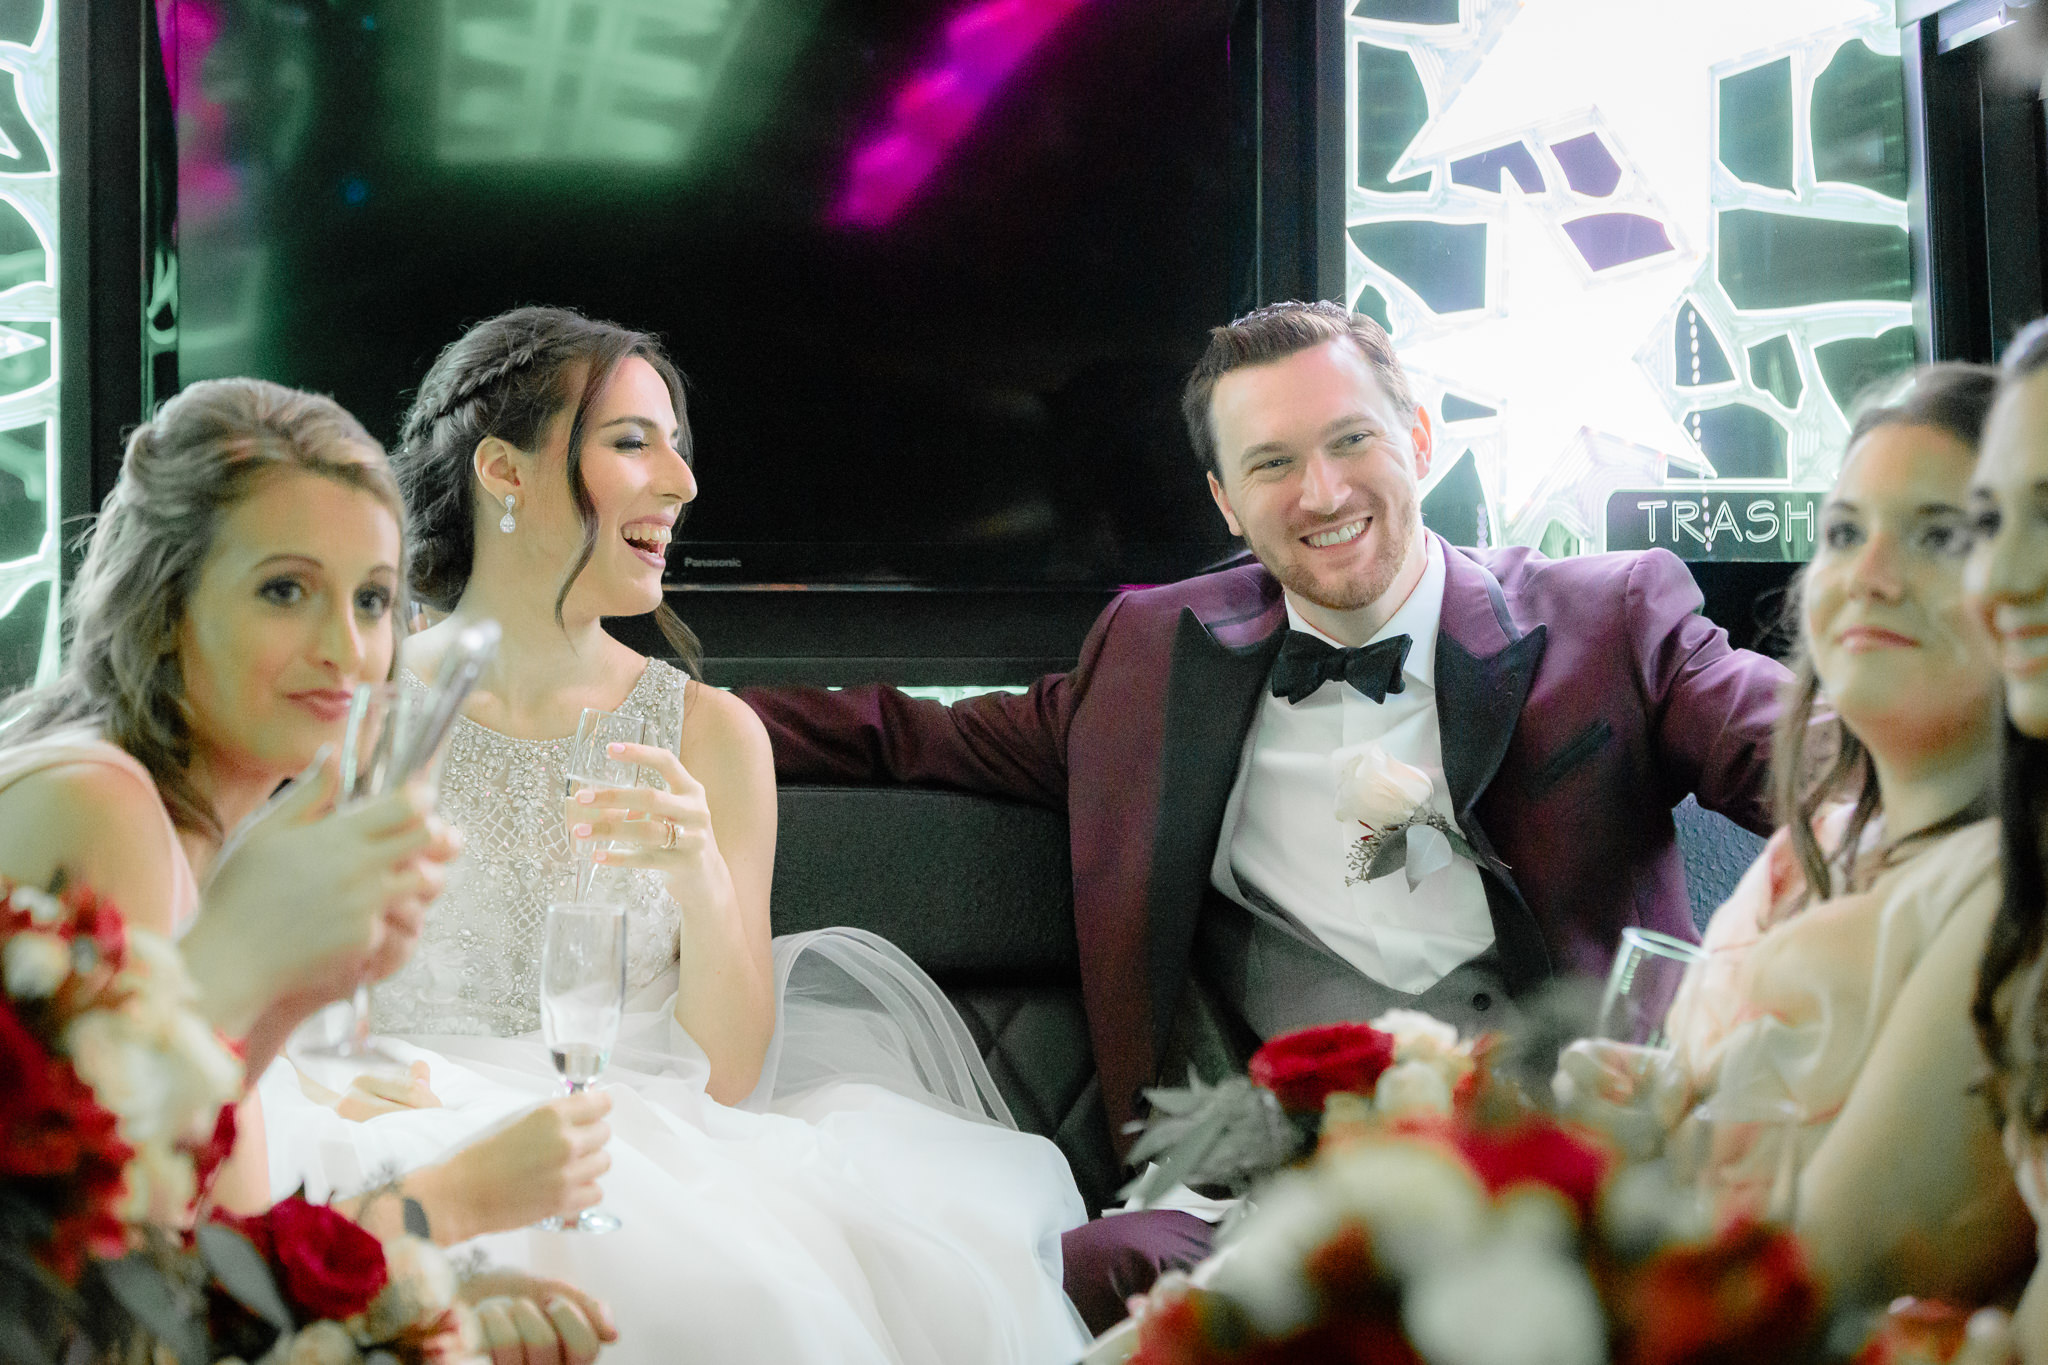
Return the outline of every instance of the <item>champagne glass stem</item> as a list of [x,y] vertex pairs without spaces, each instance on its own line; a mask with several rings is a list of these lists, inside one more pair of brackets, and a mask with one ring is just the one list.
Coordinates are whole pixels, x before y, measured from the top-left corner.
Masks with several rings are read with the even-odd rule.
[[353,1016],[348,1047],[352,1055],[363,1056],[369,1054],[370,1016],[370,987],[366,981],[358,983],[351,997]]

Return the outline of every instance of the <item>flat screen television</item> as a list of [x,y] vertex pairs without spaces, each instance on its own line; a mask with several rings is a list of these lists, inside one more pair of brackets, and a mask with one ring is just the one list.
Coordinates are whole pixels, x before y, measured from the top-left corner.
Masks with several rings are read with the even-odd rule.
[[1230,552],[1177,416],[1178,391],[1208,329],[1249,303],[1248,135],[1231,67],[1232,0],[159,0],[179,137],[180,379],[249,373],[333,394],[387,442],[426,366],[468,323],[521,303],[557,303],[661,334],[687,377],[701,491],[670,555],[676,587],[774,584],[1072,588],[1172,580]]

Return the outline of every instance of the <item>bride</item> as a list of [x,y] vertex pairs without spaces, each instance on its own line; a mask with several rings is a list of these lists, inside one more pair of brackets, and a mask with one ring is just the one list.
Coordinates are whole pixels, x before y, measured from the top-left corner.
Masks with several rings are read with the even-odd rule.
[[[603,1084],[614,1099],[606,1206],[624,1225],[609,1236],[518,1231],[478,1240],[488,1258],[573,1279],[612,1300],[620,1336],[612,1360],[1050,1362],[1077,1357],[1086,1337],[1060,1289],[1059,1234],[1085,1217],[1069,1171],[1051,1143],[1016,1131],[968,1033],[929,979],[887,942],[852,929],[769,939],[776,803],[767,737],[745,704],[691,677],[697,642],[662,602],[663,550],[696,489],[680,379],[653,339],[559,309],[523,308],[478,325],[444,351],[421,385],[394,461],[410,504],[413,590],[446,617],[406,642],[402,678],[424,686],[457,632],[483,618],[501,623],[501,650],[449,741],[440,810],[467,838],[410,966],[377,989],[375,1027],[413,1066],[407,1080],[362,1078],[336,1106],[281,1068],[266,1078],[274,1184],[346,1191],[444,1154],[560,1087],[536,1030],[540,932],[548,898],[572,863],[571,836],[607,848],[593,876],[604,895],[628,907],[628,1017]],[[584,707],[641,716],[652,743],[619,749],[650,785],[563,797],[570,741]],[[606,634],[601,619],[653,612],[686,669],[642,657]]]

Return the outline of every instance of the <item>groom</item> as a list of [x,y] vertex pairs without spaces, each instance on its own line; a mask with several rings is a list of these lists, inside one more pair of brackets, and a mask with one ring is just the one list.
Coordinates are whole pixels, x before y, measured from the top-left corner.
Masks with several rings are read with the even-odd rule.
[[[1767,741],[1784,669],[1727,643],[1682,564],[1666,552],[1550,560],[1525,549],[1454,549],[1422,527],[1418,490],[1431,465],[1434,432],[1380,326],[1331,303],[1279,303],[1216,329],[1185,390],[1184,412],[1216,506],[1258,562],[1118,597],[1093,627],[1073,672],[1041,679],[1026,695],[988,695],[945,707],[878,687],[743,693],[768,727],[781,781],[925,783],[1026,800],[1068,813],[1084,999],[1109,1118],[1118,1136],[1184,1034],[1192,978],[1241,1040],[1407,1005],[1470,1028],[1497,1025],[1513,1000],[1562,973],[1603,973],[1627,925],[1694,937],[1671,807],[1688,794],[1755,831],[1767,831]],[[1369,751],[1411,773],[1402,798],[1457,832],[1465,849],[1435,871],[1352,882],[1347,862],[1362,827],[1337,820],[1338,763]],[[1068,1290],[1098,1329],[1159,1265],[1200,1256],[1207,1229],[1185,1213],[1109,1217],[1068,1236]]]

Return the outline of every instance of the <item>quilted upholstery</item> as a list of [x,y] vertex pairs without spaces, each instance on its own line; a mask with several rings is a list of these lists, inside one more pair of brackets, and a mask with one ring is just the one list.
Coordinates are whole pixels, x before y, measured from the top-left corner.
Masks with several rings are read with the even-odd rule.
[[979,1043],[998,1087],[1022,1128],[1053,1138],[1068,1158],[1091,1213],[1109,1199],[1121,1178],[1099,1092],[1081,1004],[1066,821],[1060,814],[1020,804],[948,792],[912,789],[784,786],[780,793],[780,828],[772,900],[773,930],[782,934],[831,925],[859,926],[889,938],[928,971],[953,1000]]
[[1740,879],[1760,853],[1766,841],[1715,812],[1705,810],[1689,795],[1673,812],[1681,848],[1695,925],[1703,930],[1712,913],[1729,897]]
[[[773,924],[778,934],[837,924],[863,927],[891,939],[929,972],[961,1010],[1020,1126],[1052,1138],[1067,1156],[1092,1213],[1112,1198],[1121,1177],[1102,1106],[1080,999],[1066,821],[1052,811],[977,796],[919,789],[784,786],[780,793],[780,829],[773,890]],[[1696,918],[1703,923],[1755,857],[1763,841],[1689,800],[1675,812]]]

